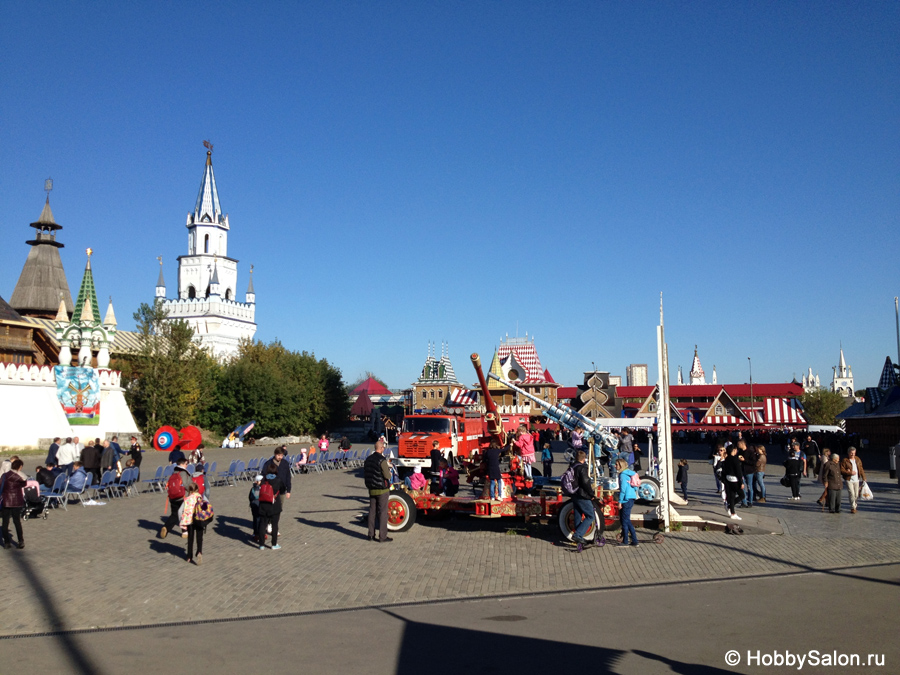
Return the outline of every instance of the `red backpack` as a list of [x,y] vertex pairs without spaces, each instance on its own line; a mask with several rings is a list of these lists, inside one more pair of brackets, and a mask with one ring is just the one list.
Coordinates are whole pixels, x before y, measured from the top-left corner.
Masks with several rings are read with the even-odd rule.
[[167,481],[168,498],[173,500],[178,499],[184,499],[186,491],[180,474],[177,470]]
[[274,503],[275,499],[274,491],[272,485],[268,482],[263,482],[260,487],[259,495],[259,499],[260,503]]

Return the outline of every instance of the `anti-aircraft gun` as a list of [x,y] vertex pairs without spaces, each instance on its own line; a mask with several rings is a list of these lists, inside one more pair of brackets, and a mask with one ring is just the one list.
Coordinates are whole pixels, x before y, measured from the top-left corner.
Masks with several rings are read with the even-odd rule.
[[[534,402],[541,407],[546,417],[560,424],[570,430],[578,429],[587,433],[589,443],[594,445],[598,444],[614,453],[618,447],[619,439],[605,427],[573,410],[564,404],[553,405],[504,380],[489,372],[488,377],[497,381],[512,390]],[[639,499],[651,503],[659,500],[660,486],[658,479],[649,475],[643,475],[641,479],[641,485],[637,490]],[[589,453],[589,460],[593,466],[593,453]]]
[[563,404],[553,405],[514,385],[503,380],[493,373],[489,373],[488,377],[498,381],[505,386],[539,405],[542,409],[546,417],[564,426],[571,431],[577,429],[584,431],[588,434],[593,442],[614,451],[618,447],[619,439],[607,429]]

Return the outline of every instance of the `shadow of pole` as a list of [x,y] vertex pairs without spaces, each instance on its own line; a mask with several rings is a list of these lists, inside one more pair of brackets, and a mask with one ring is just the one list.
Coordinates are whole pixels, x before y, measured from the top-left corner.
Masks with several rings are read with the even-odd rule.
[[37,573],[32,567],[26,556],[20,554],[10,556],[18,568],[43,609],[47,619],[49,631],[56,633],[56,637],[62,650],[71,663],[73,672],[82,673],[86,675],[101,675],[102,671],[78,643],[75,636],[66,632],[65,622],[57,610],[54,601]]

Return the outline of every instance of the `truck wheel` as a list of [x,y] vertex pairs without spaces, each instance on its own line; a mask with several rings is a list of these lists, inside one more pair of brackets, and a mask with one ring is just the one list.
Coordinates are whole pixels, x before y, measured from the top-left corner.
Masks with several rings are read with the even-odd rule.
[[636,489],[637,493],[637,501],[646,504],[656,504],[660,501],[661,489],[660,484],[658,480],[650,476],[641,476],[641,485]]
[[408,530],[415,524],[417,513],[415,502],[406,493],[398,491],[392,491],[389,496],[387,508],[388,514],[387,525],[389,532],[403,532]]
[[[574,532],[575,526],[575,516],[573,503],[569,501],[560,509],[558,517],[558,523],[560,530],[564,537],[567,537],[570,533]],[[594,522],[584,536],[585,540],[592,541],[597,535],[597,533],[602,531],[597,510],[595,507]]]
[[542,475],[541,471],[533,466],[532,467],[532,476],[535,477],[541,477]]

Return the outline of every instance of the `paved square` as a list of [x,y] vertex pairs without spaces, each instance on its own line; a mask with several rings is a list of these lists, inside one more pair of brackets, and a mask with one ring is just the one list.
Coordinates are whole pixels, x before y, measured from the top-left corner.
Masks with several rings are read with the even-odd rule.
[[[366,510],[366,493],[358,470],[294,476],[293,492],[280,521],[282,551],[260,551],[249,542],[248,483],[213,489],[212,499],[217,514],[204,542],[203,566],[185,563],[185,541],[176,534],[157,539],[166,499],[162,493],[147,493],[93,507],[70,505],[68,511],[54,510],[47,519],[25,523],[26,550],[0,551],[0,573],[6,581],[6,593],[0,595],[0,636],[97,627],[129,626],[390,605],[426,601],[555,592],[560,590],[606,588],[659,582],[744,577],[900,562],[900,494],[886,477],[875,476],[876,499],[855,515],[824,516],[814,503],[788,503],[787,492],[773,479],[768,502],[747,512],[779,516],[786,534],[733,537],[713,532],[677,532],[666,536],[665,543],[624,550],[607,547],[577,555],[560,543],[556,527],[527,526],[518,520],[485,521],[463,518],[421,519],[409,532],[397,534],[392,544],[369,543],[357,515]],[[210,459],[226,467],[229,459],[263,456],[265,448],[212,451]],[[694,493],[712,508],[717,507],[710,480],[696,474]],[[147,478],[165,458],[164,453],[147,453],[142,473]],[[815,501],[815,485],[801,490]]]

